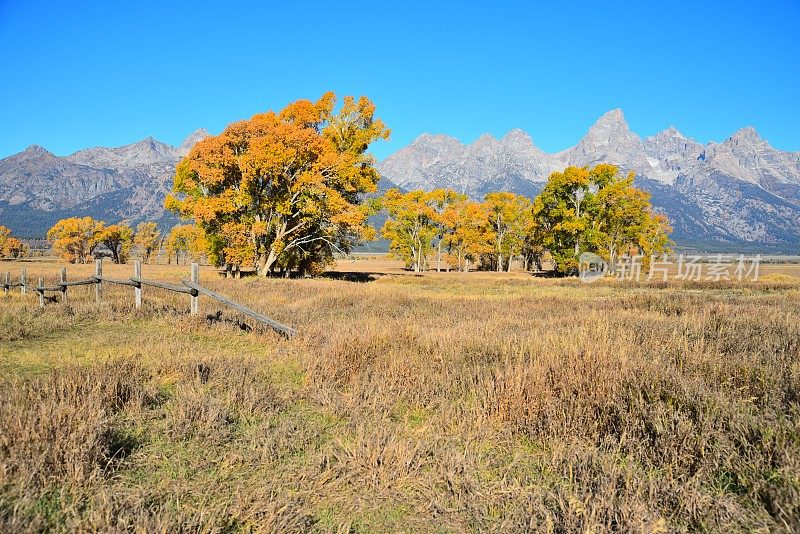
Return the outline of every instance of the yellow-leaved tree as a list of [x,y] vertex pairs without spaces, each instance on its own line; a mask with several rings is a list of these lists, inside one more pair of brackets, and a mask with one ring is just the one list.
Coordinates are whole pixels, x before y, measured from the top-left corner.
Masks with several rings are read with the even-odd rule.
[[167,263],[170,263],[173,255],[176,259],[176,264],[180,264],[181,254],[185,264],[189,257],[198,261],[207,254],[209,249],[207,238],[203,229],[193,224],[186,224],[173,227],[165,239],[165,247],[167,255]]
[[532,220],[531,209],[531,201],[526,197],[509,192],[494,192],[486,195],[484,204],[487,215],[488,227],[492,249],[490,260],[495,271],[510,270],[513,257],[522,252],[525,243],[525,239]]
[[427,257],[432,248],[433,241],[439,233],[438,223],[438,215],[435,204],[439,192],[428,192],[417,190],[402,193],[397,189],[389,189],[382,198],[382,206],[386,210],[388,217],[381,230],[381,236],[390,241],[389,248],[392,255],[401,259],[405,262],[407,267],[417,272],[421,272],[427,268]]
[[159,245],[161,237],[161,233],[155,222],[143,222],[137,225],[134,239],[134,243],[139,250],[145,262],[149,264],[153,251],[157,249]]
[[4,226],[0,225],[0,250],[5,245],[6,241],[10,238],[12,233],[10,229]]
[[98,231],[104,227],[104,222],[95,220],[90,216],[84,217],[73,217],[60,220],[48,231],[47,238],[51,243],[55,253],[67,261],[74,263],[85,263],[92,257],[94,250],[99,243],[96,238]]
[[459,193],[451,189],[435,189],[429,193],[428,202],[433,208],[435,212],[435,216],[433,222],[437,230],[435,238],[437,255],[436,268],[437,272],[440,272],[442,267],[443,253],[448,240],[447,239],[451,229],[449,225],[450,222],[445,214],[452,206],[460,204],[468,199],[467,195]]
[[597,253],[609,263],[610,271],[614,271],[620,257],[627,254],[645,256],[645,266],[649,266],[649,256],[669,252],[671,242],[669,238],[670,226],[667,218],[653,211],[650,201],[650,195],[634,186],[635,177],[633,173],[623,176],[616,165],[599,164],[592,168],[567,167],[564,171],[551,173],[544,188],[534,201],[533,210],[536,244],[550,252],[557,274],[568,274],[577,270],[579,257],[582,252]]
[[477,265],[482,255],[487,254],[492,250],[487,226],[488,215],[485,204],[462,198],[457,201],[448,205],[440,217],[441,223],[445,227],[444,242],[447,252],[445,259],[459,271],[465,272],[470,270],[470,262]]
[[368,98],[345,97],[338,111],[334,93],[326,93],[317,102],[298,100],[277,113],[270,111],[230,125],[219,135],[202,139],[178,165],[174,181],[174,193],[164,202],[167,208],[193,220],[207,235],[211,255],[215,262],[254,267],[264,276],[277,267],[302,271],[317,270],[332,259],[335,250],[349,251],[359,240],[374,238],[374,230],[367,223],[368,208],[361,201],[364,194],[374,192],[379,177],[372,156],[366,153],[368,146],[377,139],[388,139],[389,131],[375,115],[375,106]]
[[29,250],[26,244],[16,237],[13,237],[10,229],[4,226],[0,225],[0,257],[15,258],[20,258],[26,256]]
[[119,264],[123,264],[127,262],[133,242],[133,230],[127,223],[123,222],[106,226],[101,221],[96,231],[94,240],[97,244],[102,243],[111,253],[113,262]]

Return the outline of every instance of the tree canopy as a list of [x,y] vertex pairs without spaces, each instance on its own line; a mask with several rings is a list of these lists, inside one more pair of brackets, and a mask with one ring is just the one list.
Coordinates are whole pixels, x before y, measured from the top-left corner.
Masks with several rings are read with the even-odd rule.
[[0,225],[0,257],[19,258],[28,254],[28,246],[19,239],[13,236],[11,230],[4,226]]
[[553,172],[543,190],[533,203],[533,222],[538,244],[551,253],[557,272],[564,274],[576,270],[579,254],[586,251],[598,253],[607,260],[613,271],[620,255],[631,252],[649,256],[667,251],[670,243],[668,234],[671,230],[665,217],[652,212],[649,194],[634,187],[634,173],[622,177],[617,166],[606,164],[600,164],[592,168],[567,167],[564,172]]
[[440,191],[427,192],[419,190],[402,193],[396,189],[391,189],[383,196],[383,207],[389,216],[381,230],[382,236],[390,241],[389,248],[392,254],[405,261],[407,266],[417,272],[427,269],[427,257],[432,248],[432,243],[438,232],[437,222],[438,214],[435,208],[435,202],[440,196]]
[[207,234],[211,257],[218,263],[232,263],[238,266],[255,266],[261,274],[267,274],[276,266],[312,271],[330,261],[335,250],[349,251],[360,240],[374,238],[374,230],[367,224],[368,206],[361,203],[363,194],[374,192],[379,177],[372,156],[366,153],[368,146],[377,139],[388,139],[390,132],[375,115],[375,105],[367,98],[346,97],[337,111],[335,94],[327,93],[316,102],[297,100],[279,112],[269,111],[230,125],[219,135],[200,140],[177,166],[173,194],[166,199],[166,207],[195,222]]
[[84,217],[73,217],[60,220],[48,231],[47,238],[51,243],[55,253],[67,261],[74,263],[85,263],[92,258],[95,249],[98,244],[97,235],[99,231],[105,224],[101,221],[97,221],[90,216]]
[[193,224],[185,224],[174,226],[165,238],[165,245],[167,257],[167,262],[170,263],[173,256],[175,256],[176,264],[180,263],[182,254],[185,263],[187,258],[198,260],[206,254],[209,249],[207,237],[201,228]]
[[492,246],[491,261],[494,265],[495,270],[501,271],[505,268],[510,270],[512,258],[521,252],[529,226],[531,203],[529,199],[523,196],[508,192],[496,192],[487,194],[485,198],[489,237]]
[[156,223],[152,222],[143,222],[137,225],[133,243],[138,247],[145,262],[149,263],[152,254],[159,246],[161,237],[161,233]]
[[54,251],[57,255],[72,263],[85,263],[93,258],[96,250],[99,245],[105,246],[111,254],[112,262],[117,263],[127,263],[134,241],[134,232],[127,222],[121,222],[109,225],[102,221],[87,217],[73,217],[60,220],[48,231],[47,238],[51,243]]
[[103,222],[99,222],[94,237],[95,243],[101,243],[112,253],[112,261],[118,264],[127,262],[133,243],[133,230],[126,222],[106,226]]

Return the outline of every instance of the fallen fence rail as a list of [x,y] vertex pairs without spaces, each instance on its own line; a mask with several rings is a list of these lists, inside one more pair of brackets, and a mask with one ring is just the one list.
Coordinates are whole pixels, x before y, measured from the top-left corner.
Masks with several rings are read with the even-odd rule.
[[241,313],[250,317],[271,327],[276,331],[285,335],[290,338],[297,334],[295,329],[277,322],[262,314],[244,306],[224,296],[201,286],[195,282],[184,280],[183,284],[201,294],[214,299],[232,308]]
[[39,307],[45,307],[45,292],[60,292],[62,301],[67,301],[67,291],[69,287],[88,285],[95,285],[96,302],[101,302],[103,284],[107,283],[134,287],[135,308],[140,308],[142,301],[142,286],[148,286],[158,288],[177,293],[188,294],[190,298],[190,312],[193,316],[199,313],[199,296],[204,295],[217,301],[271,328],[277,332],[289,338],[295,337],[297,331],[293,327],[285,325],[209,289],[202,287],[199,283],[199,267],[197,263],[191,263],[191,280],[185,280],[179,285],[141,277],[141,262],[137,260],[134,264],[134,276],[129,279],[122,279],[109,277],[102,275],[102,260],[95,260],[95,275],[91,278],[69,281],[67,279],[66,268],[61,268],[60,279],[57,284],[45,287],[43,278],[39,278],[36,286],[30,286],[25,268],[22,269],[19,282],[11,282],[11,272],[6,272],[4,282],[0,283],[5,293],[9,293],[11,289],[19,287],[24,295],[29,287],[39,294]]

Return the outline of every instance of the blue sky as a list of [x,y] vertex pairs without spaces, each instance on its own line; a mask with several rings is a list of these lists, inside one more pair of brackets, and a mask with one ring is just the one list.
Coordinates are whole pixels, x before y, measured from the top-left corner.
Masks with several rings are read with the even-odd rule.
[[526,130],[540,147],[551,152],[572,146],[598,117],[611,108],[622,108],[633,131],[645,137],[671,125],[701,142],[723,140],[739,128],[751,124],[778,149],[800,151],[800,1],[730,2],[664,2],[654,7],[644,2],[405,2],[393,4],[381,2],[158,2],[47,2],[0,0],[0,157],[36,143],[60,155],[93,145],[118,146],[149,136],[175,144],[199,126],[217,133],[228,123],[300,98],[315,98],[328,89],[341,94],[365,94],[376,102],[379,114],[393,131],[392,141],[373,147],[379,158],[409,143],[422,132],[447,133],[469,143],[486,131],[498,137],[515,126]]

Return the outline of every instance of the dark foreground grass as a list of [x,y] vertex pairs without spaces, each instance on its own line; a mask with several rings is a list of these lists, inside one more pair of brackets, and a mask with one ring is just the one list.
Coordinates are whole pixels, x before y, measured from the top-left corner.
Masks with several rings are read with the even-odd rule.
[[222,320],[186,317],[184,299],[149,293],[144,310],[132,311],[128,294],[110,292],[103,306],[95,306],[89,291],[37,312],[33,298],[5,297],[0,307],[0,366],[0,530],[7,531],[469,531],[800,531],[800,290],[792,280],[759,283],[634,286],[534,280],[520,275],[456,276],[384,277],[367,285],[327,280],[277,280],[207,281],[210,286],[298,327],[300,336],[292,342],[266,331],[243,332],[236,318],[225,313]]

